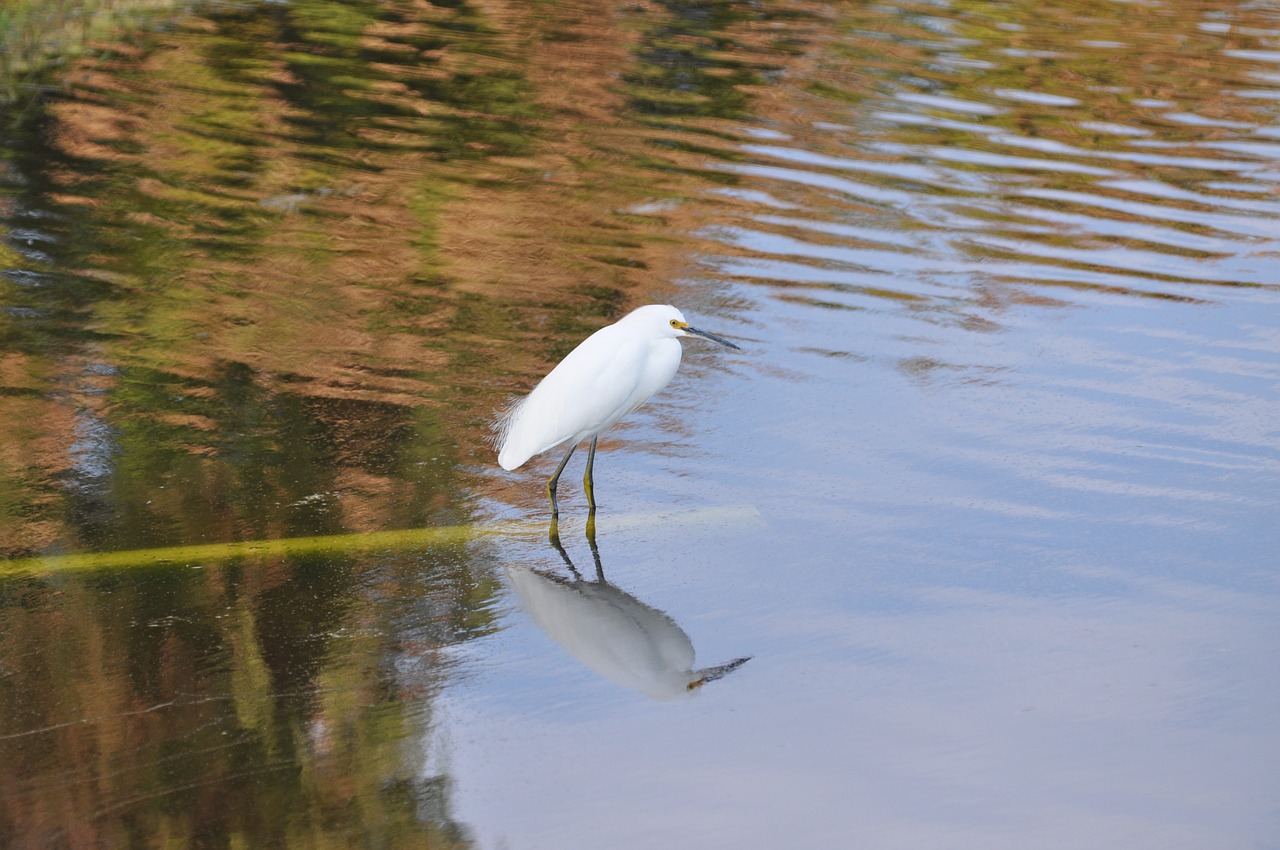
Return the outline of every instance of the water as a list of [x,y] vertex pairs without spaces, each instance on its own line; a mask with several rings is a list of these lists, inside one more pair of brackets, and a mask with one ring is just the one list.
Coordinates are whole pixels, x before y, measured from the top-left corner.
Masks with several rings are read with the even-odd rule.
[[[7,107],[0,193],[0,548],[8,562],[0,586],[0,846],[845,847],[1273,848],[1280,833],[1276,525],[1280,496],[1280,23],[1273,3],[679,4],[489,6],[295,2],[207,6],[102,43]],[[694,323],[742,343],[742,354],[691,343],[673,386],[604,439],[596,468],[598,551],[587,542],[577,463],[561,486],[563,554],[547,543],[541,483],[556,457],[507,475],[486,444],[489,415],[597,326],[651,300],[678,303]]]

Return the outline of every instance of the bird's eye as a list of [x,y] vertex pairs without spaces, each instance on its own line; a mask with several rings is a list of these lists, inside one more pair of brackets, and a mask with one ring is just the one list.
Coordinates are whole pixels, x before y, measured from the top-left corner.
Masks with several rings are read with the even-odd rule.
[[670,321],[670,325],[674,328],[678,327],[679,324],[677,319],[673,319],[671,320]]

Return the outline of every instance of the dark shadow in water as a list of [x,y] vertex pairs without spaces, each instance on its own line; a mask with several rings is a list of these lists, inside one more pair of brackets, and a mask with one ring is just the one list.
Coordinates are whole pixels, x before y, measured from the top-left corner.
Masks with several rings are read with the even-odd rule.
[[718,666],[695,668],[695,650],[687,633],[666,613],[648,605],[607,581],[592,526],[587,535],[595,567],[595,580],[585,580],[554,533],[550,542],[569,569],[570,577],[510,564],[506,571],[520,603],[533,621],[555,642],[592,671],[605,678],[657,700],[673,700],[689,697],[704,685],[734,671],[751,658],[744,656]]

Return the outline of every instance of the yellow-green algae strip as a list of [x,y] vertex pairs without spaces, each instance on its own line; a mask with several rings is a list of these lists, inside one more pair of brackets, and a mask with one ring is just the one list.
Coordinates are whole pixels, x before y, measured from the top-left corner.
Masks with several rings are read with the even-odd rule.
[[[521,536],[549,530],[545,522],[526,520],[510,520],[491,523],[345,534],[177,546],[101,553],[75,553],[0,561],[0,576],[146,566],[163,564],[212,562],[245,557],[294,556],[320,552],[338,554],[423,548],[463,543],[489,536]],[[758,521],[762,517],[753,505],[678,512],[674,511],[627,515],[597,521],[606,530],[662,525],[683,525]],[[568,534],[569,526],[561,525],[561,534]]]

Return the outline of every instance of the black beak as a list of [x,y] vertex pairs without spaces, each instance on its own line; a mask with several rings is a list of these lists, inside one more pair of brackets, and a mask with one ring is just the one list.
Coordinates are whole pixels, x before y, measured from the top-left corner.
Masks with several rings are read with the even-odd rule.
[[719,336],[687,325],[684,329],[687,333],[699,336],[717,343],[734,350],[741,350],[739,346]]
[[718,679],[732,672],[752,658],[750,657],[742,657],[720,666],[703,669],[694,673],[700,677],[687,685],[687,690],[691,691],[701,687],[707,683]]

